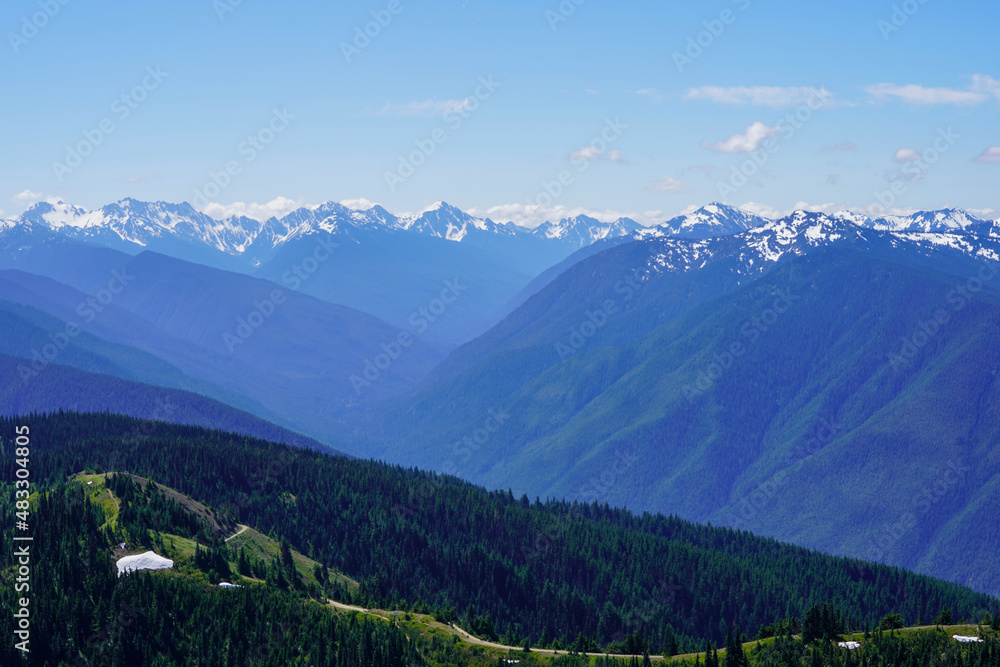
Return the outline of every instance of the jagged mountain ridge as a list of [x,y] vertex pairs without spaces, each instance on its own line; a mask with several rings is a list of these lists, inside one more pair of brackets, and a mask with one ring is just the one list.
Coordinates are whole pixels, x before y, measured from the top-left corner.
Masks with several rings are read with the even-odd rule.
[[[334,234],[355,229],[375,229],[413,232],[460,243],[478,237],[520,238],[556,242],[580,249],[600,240],[618,238],[638,239],[663,236],[703,239],[732,235],[766,226],[775,221],[726,204],[713,203],[648,228],[627,217],[606,223],[583,214],[553,222],[547,221],[532,229],[512,223],[476,217],[444,202],[438,202],[420,214],[396,216],[377,204],[366,210],[356,210],[332,201],[313,207],[301,207],[284,216],[261,221],[241,215],[217,220],[193,208],[189,203],[144,202],[127,198],[91,211],[59,201],[37,203],[16,218],[0,221],[0,233],[23,232],[52,233],[88,243],[137,252],[167,242],[201,245],[227,255],[262,256],[295,239],[318,233]],[[948,208],[936,211],[921,211],[911,215],[873,218],[844,211],[827,216],[859,227],[896,232],[933,233],[998,233],[1000,222],[981,219],[961,209]]]

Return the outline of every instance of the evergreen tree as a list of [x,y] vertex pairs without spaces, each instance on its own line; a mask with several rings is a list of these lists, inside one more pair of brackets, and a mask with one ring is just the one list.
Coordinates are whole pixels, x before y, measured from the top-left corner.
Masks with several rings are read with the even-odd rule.
[[935,618],[933,622],[936,625],[942,625],[949,626],[954,624],[950,610],[946,607],[943,607],[939,613]]

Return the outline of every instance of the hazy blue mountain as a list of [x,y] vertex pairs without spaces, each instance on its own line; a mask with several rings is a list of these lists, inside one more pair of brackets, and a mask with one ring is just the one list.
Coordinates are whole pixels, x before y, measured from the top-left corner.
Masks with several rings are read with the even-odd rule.
[[[94,331],[75,337],[73,343],[101,336],[92,346],[115,344],[103,353],[104,366],[60,355],[60,362],[87,370],[145,382],[194,390],[328,442],[341,424],[341,413],[352,405],[399,392],[413,384],[436,364],[442,355],[414,336],[362,312],[335,305],[260,279],[201,266],[149,252],[132,257],[104,249],[89,248],[91,262],[48,266],[49,276],[64,286],[10,271],[0,283],[0,291],[12,299],[37,304],[68,320],[50,320],[22,340],[41,345],[52,332],[64,331],[68,321]],[[25,342],[6,353],[31,357],[31,347]],[[108,296],[108,306],[92,299]],[[118,274],[127,284],[115,281]]]
[[[70,410],[84,412],[107,412],[177,424],[216,429],[333,453],[340,453],[315,440],[267,422],[249,413],[192,392],[150,385],[86,371],[55,363],[50,364],[40,373],[27,382],[19,381],[21,369],[31,367],[31,360],[0,354],[0,375],[4,380],[0,385],[0,415],[9,416]],[[139,441],[145,434],[140,428],[135,431],[121,434],[124,439]]]
[[[992,591],[1000,590],[986,542],[1000,526],[985,514],[1000,468],[984,464],[947,488],[962,489],[925,503],[915,498],[947,473],[949,461],[962,469],[971,461],[997,460],[1000,353],[1000,299],[988,289],[996,273],[997,239],[967,234],[896,234],[859,227],[840,216],[798,213],[748,232],[715,240],[657,238],[621,245],[578,262],[480,338],[458,349],[405,399],[377,414],[376,421],[386,429],[384,455],[396,461],[438,470],[452,468],[467,479],[544,497],[548,495],[668,512],[741,527],[827,551],[883,560]],[[624,451],[642,464],[605,480]],[[905,532],[888,540],[879,532],[907,517]],[[805,446],[819,453],[806,459]]]

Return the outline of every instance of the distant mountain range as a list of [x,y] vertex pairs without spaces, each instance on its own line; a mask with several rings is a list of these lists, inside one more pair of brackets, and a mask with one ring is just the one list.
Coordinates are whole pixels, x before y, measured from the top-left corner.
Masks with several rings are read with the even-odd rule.
[[[718,203],[647,228],[625,219],[606,224],[583,215],[531,229],[480,219],[442,203],[416,216],[395,216],[379,206],[357,212],[334,202],[265,221],[209,218],[185,204],[144,203],[128,199],[91,212],[63,204],[39,204],[14,220],[0,221],[0,350],[11,384],[23,382],[11,372],[76,324],[81,331],[61,346],[27,404],[7,393],[8,408],[57,405],[40,399],[37,388],[57,387],[60,402],[91,406],[95,392],[113,397],[97,404],[136,415],[149,408],[150,386],[197,394],[358,455],[462,475],[464,479],[525,493],[655,510],[744,528],[819,549],[902,565],[995,593],[1000,591],[988,540],[1000,532],[990,502],[1000,482],[996,433],[1000,411],[1000,296],[1000,224],[955,208],[884,218],[798,211],[774,221]],[[953,465],[969,472],[926,504],[914,501]],[[605,481],[623,451],[643,463]],[[190,404],[191,419],[222,413],[216,403]],[[111,295],[116,275],[135,276]],[[266,303],[278,291],[283,302],[273,309]]]
[[19,225],[48,229],[68,238],[127,251],[151,250],[162,251],[169,248],[205,246],[223,254],[244,257],[251,263],[263,262],[269,252],[298,238],[317,233],[337,234],[349,228],[412,232],[438,238],[475,245],[477,239],[487,236],[531,238],[560,243],[574,250],[601,238],[629,235],[643,227],[627,217],[608,224],[583,215],[552,222],[546,222],[534,229],[472,216],[444,202],[439,202],[418,215],[396,216],[377,204],[367,210],[354,210],[332,201],[313,207],[303,207],[283,216],[260,221],[243,216],[234,216],[218,220],[196,210],[188,203],[145,202],[127,198],[92,211],[61,202],[36,204],[15,219],[4,221],[0,230]]
[[[216,268],[245,273],[290,286],[321,299],[369,313],[397,327],[413,329],[421,308],[431,307],[448,280],[469,286],[463,296],[436,316],[432,326],[415,328],[424,340],[447,350],[486,331],[553,276],[553,269],[576,252],[582,257],[621,243],[666,236],[695,239],[723,237],[766,226],[773,221],[731,206],[715,203],[647,228],[626,217],[607,223],[583,215],[543,224],[533,229],[473,216],[441,201],[418,215],[397,216],[378,205],[359,212],[332,201],[261,221],[245,217],[211,218],[186,203],[145,202],[127,198],[92,211],[60,202],[36,204],[15,219],[0,221],[0,245],[8,254],[0,263],[5,268],[26,268],[11,262],[27,249],[44,242],[71,241],[133,254],[149,251]],[[961,210],[949,209],[906,216],[871,219],[845,212],[830,217],[864,228],[900,232],[966,232],[994,228],[997,223],[978,219]]]
[[334,202],[296,210],[282,217],[259,221],[244,217],[215,220],[186,204],[153,203],[127,199],[90,211],[61,202],[36,204],[16,219],[0,221],[0,242],[7,254],[0,263],[15,269],[18,257],[38,244],[63,241],[116,250],[133,255],[146,250],[211,267],[259,276],[325,300],[365,311],[398,327],[413,328],[419,309],[431,307],[448,280],[468,286],[462,298],[435,316],[434,327],[415,326],[424,339],[448,347],[467,340],[490,326],[500,308],[538,273],[596,239],[638,232],[641,225],[626,219],[608,224],[583,216],[543,225],[535,230],[473,217],[443,202],[416,216],[396,217],[378,205],[364,211],[354,211]]
[[[85,243],[119,249],[133,254],[145,249],[172,255],[171,250],[203,246],[226,255],[242,257],[257,266],[279,247],[303,236],[322,233],[337,234],[349,228],[409,231],[437,238],[474,245],[489,237],[543,239],[577,250],[599,240],[620,237],[641,238],[648,235],[672,235],[690,238],[707,238],[730,235],[761,226],[770,220],[735,207],[716,202],[648,228],[627,217],[606,223],[584,215],[544,223],[534,228],[473,216],[441,201],[419,214],[396,216],[377,204],[366,210],[355,210],[331,201],[312,207],[302,207],[286,215],[261,221],[241,215],[218,220],[198,211],[187,203],[145,202],[127,198],[92,211],[61,202],[38,202],[16,218],[0,221],[0,233],[15,228],[50,231]],[[996,221],[978,219],[961,209],[946,209],[909,215],[873,218],[844,212],[832,215],[863,227],[892,231],[935,232],[967,230],[983,225],[992,226]]]

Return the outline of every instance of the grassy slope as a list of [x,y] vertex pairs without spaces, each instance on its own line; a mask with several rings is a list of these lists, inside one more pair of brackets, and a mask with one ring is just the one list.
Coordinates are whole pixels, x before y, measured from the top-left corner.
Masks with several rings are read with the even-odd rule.
[[[242,527],[226,519],[209,507],[171,488],[157,483],[158,488],[169,498],[177,502],[201,521],[211,526],[217,537],[224,538],[233,535],[225,542],[230,548],[247,549],[247,553],[259,559],[269,561],[280,554],[280,544],[275,540],[251,528],[239,532]],[[104,509],[108,526],[116,526],[120,502],[104,484],[104,475],[91,472],[82,472],[71,477],[68,483],[87,487],[89,500]],[[167,548],[163,556],[177,560],[176,565],[181,570],[194,556],[197,544],[194,540],[163,532],[163,541]],[[313,569],[321,564],[293,549],[292,554],[297,572],[310,584],[318,584]],[[331,581],[338,581],[355,590],[358,586],[357,582],[341,573],[330,570]],[[143,477],[129,474],[130,478],[145,488],[149,480]],[[143,548],[122,550],[117,556],[131,555],[147,550]],[[245,579],[236,574],[236,562],[231,560],[230,564],[234,573],[234,580]]]

